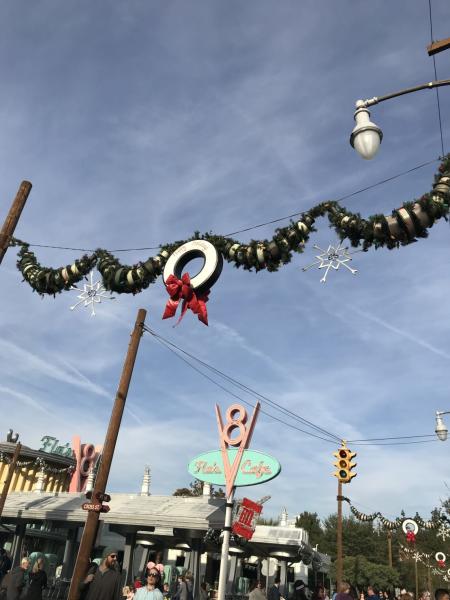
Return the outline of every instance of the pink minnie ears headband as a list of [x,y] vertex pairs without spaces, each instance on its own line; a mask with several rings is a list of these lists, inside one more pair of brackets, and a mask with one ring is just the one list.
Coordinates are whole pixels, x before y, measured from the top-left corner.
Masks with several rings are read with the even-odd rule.
[[162,574],[164,570],[164,566],[161,564],[155,564],[155,563],[151,561],[147,563],[147,569],[149,569],[149,570],[153,568],[157,570],[160,574]]

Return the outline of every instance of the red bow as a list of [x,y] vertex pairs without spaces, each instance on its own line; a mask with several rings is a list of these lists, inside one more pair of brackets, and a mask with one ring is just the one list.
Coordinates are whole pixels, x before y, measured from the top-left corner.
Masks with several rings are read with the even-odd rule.
[[167,279],[165,285],[170,298],[167,302],[162,319],[174,317],[180,301],[183,300],[181,314],[176,324],[178,325],[189,307],[195,315],[196,313],[199,320],[206,325],[208,325],[208,319],[206,305],[208,300],[209,290],[203,294],[197,296],[191,284],[189,273],[184,273],[181,280],[172,274]]
[[445,568],[445,561],[441,560],[442,561],[437,561],[439,567],[444,568]]
[[408,531],[406,535],[407,542],[410,543],[415,543],[416,539],[414,532],[410,531]]

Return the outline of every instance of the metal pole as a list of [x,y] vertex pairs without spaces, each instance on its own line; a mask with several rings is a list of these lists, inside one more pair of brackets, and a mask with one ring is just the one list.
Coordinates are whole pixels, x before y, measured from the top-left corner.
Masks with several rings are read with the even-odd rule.
[[22,181],[5,221],[0,231],[0,265],[9,246],[10,240],[14,232],[29,194],[32,187],[31,183],[27,181]]
[[337,591],[339,594],[341,586],[343,577],[343,557],[342,534],[342,482],[338,480],[338,491],[337,500],[338,504],[337,511],[337,548],[336,571],[336,577]]
[[[113,407],[103,449],[99,468],[95,483],[92,497],[95,499],[97,494],[105,493],[107,482],[124,409],[129,386],[142,333],[147,310],[139,309],[129,345]],[[99,518],[99,513],[95,511],[88,511],[69,591],[68,600],[79,600],[79,586],[87,571],[88,563],[96,537]]]
[[394,567],[393,566],[392,549],[392,534],[390,530],[388,530],[387,533],[388,554],[388,563],[390,568]]
[[232,518],[234,494],[235,488],[233,487],[232,491],[228,498],[226,503],[225,524],[223,535],[219,576],[218,595],[216,600],[224,600],[226,591],[226,583],[228,562],[228,558],[232,523]]
[[1,517],[9,490],[12,479],[21,450],[21,444],[20,442],[16,444],[14,453],[9,467],[7,476],[3,486],[2,492],[0,498],[0,517]]

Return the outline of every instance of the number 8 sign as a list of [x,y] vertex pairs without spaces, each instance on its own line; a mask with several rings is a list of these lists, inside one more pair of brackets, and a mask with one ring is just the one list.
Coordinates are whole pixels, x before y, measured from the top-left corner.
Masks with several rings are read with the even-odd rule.
[[[224,470],[227,498],[231,495],[244,450],[248,448],[251,440],[260,406],[258,401],[254,408],[250,422],[247,426],[247,412],[243,406],[238,404],[234,404],[229,407],[226,412],[226,421],[224,425],[219,406],[215,406]],[[239,449],[231,465],[227,451],[230,446]],[[237,435],[232,435],[238,430]]]

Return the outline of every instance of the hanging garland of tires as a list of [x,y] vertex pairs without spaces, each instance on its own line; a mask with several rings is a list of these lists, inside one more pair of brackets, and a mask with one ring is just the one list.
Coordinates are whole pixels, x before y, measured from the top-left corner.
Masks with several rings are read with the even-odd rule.
[[311,233],[315,231],[314,224],[319,217],[328,216],[330,226],[334,228],[341,240],[349,239],[353,247],[361,246],[364,251],[372,247],[385,247],[390,249],[409,244],[428,235],[428,230],[439,219],[448,217],[450,200],[450,155],[447,155],[440,166],[431,191],[417,200],[404,203],[401,208],[393,210],[390,216],[376,214],[364,219],[357,213],[352,213],[335,201],[323,202],[304,212],[298,220],[285,227],[276,229],[272,239],[254,240],[244,245],[237,240],[210,233],[201,234],[197,231],[190,239],[162,245],[158,254],[134,265],[124,265],[107,250],[100,248],[90,255],[84,255],[72,264],[55,269],[42,266],[27,242],[12,238],[9,245],[19,247],[17,266],[26,282],[41,295],[54,295],[68,289],[81,280],[96,266],[102,277],[104,287],[112,292],[136,294],[147,288],[162,274],[167,261],[181,246],[190,242],[204,240],[212,244],[220,257],[239,268],[257,271],[264,269],[272,272],[291,261],[294,252],[302,253]]

